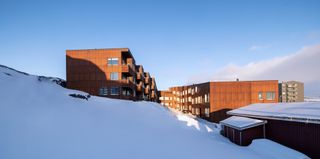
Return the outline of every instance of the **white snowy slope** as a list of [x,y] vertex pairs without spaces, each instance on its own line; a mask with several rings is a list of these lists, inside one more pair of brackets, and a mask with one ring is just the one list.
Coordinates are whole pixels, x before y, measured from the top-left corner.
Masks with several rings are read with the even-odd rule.
[[255,140],[253,144],[248,147],[242,147],[235,145],[219,134],[219,129],[215,125],[193,117],[169,110],[156,103],[125,101],[92,96],[87,100],[68,96],[72,93],[87,95],[86,93],[66,89],[48,79],[25,74],[0,66],[0,159],[86,159],[90,158],[99,159],[125,159],[129,158],[144,159],[182,158],[186,159],[205,158],[260,159],[266,159],[270,158],[277,159],[303,159],[308,157],[300,153],[275,143],[268,140]]

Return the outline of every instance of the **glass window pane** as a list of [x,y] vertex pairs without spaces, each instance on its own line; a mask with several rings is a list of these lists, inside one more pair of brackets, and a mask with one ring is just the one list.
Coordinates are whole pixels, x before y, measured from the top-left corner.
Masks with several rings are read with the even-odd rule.
[[118,72],[111,72],[110,75],[110,79],[113,80],[118,80]]

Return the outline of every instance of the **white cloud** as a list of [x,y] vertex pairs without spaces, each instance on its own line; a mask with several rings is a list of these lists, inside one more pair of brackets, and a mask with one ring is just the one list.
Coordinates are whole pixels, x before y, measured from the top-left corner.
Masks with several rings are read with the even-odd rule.
[[248,48],[250,49],[248,50],[253,51],[258,51],[266,49],[272,47],[269,45],[254,45]]
[[305,47],[293,54],[286,56],[278,57],[271,59],[253,62],[243,65],[230,64],[220,69],[216,72],[210,75],[199,75],[191,77],[188,83],[194,83],[203,82],[211,80],[235,80],[237,77],[241,80],[271,80],[275,79],[280,81],[293,80],[301,81],[305,83],[305,89],[306,95],[316,96],[320,96],[320,44],[317,45]]

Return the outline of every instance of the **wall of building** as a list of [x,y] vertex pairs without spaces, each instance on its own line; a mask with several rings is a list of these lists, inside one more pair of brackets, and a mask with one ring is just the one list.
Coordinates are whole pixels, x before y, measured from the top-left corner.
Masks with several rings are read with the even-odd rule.
[[[144,82],[142,83],[143,87],[139,87],[141,89],[137,89],[139,84],[136,78],[140,72],[136,68],[135,61],[129,49],[125,48],[121,48],[117,49],[99,49],[77,50],[67,50],[66,57],[66,67],[67,87],[71,89],[75,89],[87,92],[93,95],[103,96],[107,97],[120,99],[141,100],[147,100],[158,101],[158,94],[156,93],[154,94],[153,99],[149,98],[140,98],[145,96],[140,94],[137,97],[137,94],[141,92],[145,92],[145,86]],[[118,58],[118,64],[114,65],[108,64],[108,58]],[[111,94],[111,88],[115,87],[119,87],[119,94],[117,95]],[[111,80],[111,73],[117,73],[118,77],[118,80]],[[152,84],[152,82],[149,83],[154,85],[153,90],[150,90],[150,93],[154,92],[158,92],[154,80]],[[101,88],[106,88],[107,95],[101,93]]]
[[279,94],[279,101],[282,102],[303,102],[304,100],[304,85],[302,82],[294,81],[283,81],[283,82],[279,84],[280,93]]
[[[234,109],[251,104],[256,103],[274,103],[278,102],[278,80],[268,80],[266,81],[242,81],[220,82],[210,82],[210,120],[215,122],[219,122],[219,121],[229,117],[226,113],[228,111]],[[267,99],[267,92],[273,92],[273,99]],[[259,93],[261,93],[262,97],[263,98],[259,98]]]
[[[255,103],[271,103],[278,102],[278,80],[271,80],[269,81],[241,81],[219,82],[209,82],[185,86],[171,87],[168,91],[164,91],[161,95],[169,94],[167,92],[171,92],[170,97],[172,95],[171,102],[165,101],[160,102],[164,104],[167,103],[171,103],[170,107],[174,108],[187,113],[191,113],[198,116],[213,122],[218,122],[228,117],[226,113],[229,110]],[[267,99],[267,92],[273,92],[273,99]],[[259,93],[261,93],[261,98],[259,98]]]
[[238,145],[243,146],[247,146],[251,144],[254,139],[264,138],[263,131],[263,125],[258,126],[243,130],[239,130],[223,125],[222,128],[221,134],[226,137],[232,142]]
[[272,120],[267,120],[266,129],[266,138],[267,138],[274,141],[286,146],[292,148],[305,154],[313,159],[320,159],[320,154],[319,150],[320,146],[320,124],[306,123],[290,121]]

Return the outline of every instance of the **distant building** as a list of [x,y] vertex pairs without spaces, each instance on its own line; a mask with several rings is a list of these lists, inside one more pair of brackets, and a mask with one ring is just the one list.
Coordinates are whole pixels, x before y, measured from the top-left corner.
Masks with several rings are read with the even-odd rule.
[[[300,103],[274,103],[254,104],[229,111],[226,113],[233,116],[222,123],[222,134],[227,137],[233,142],[240,145],[246,145],[256,138],[266,138],[301,152],[313,159],[320,159],[319,146],[320,148],[320,102],[304,102]],[[241,143],[236,134],[241,135],[237,129],[237,127],[242,127],[241,132],[243,136]],[[239,119],[237,117],[246,118],[250,118],[245,120]],[[265,124],[261,130],[261,124]],[[233,133],[235,133],[235,137],[232,137]],[[252,125],[250,126],[244,127],[247,125]]]
[[282,102],[304,102],[304,83],[296,81],[283,81],[283,82],[279,84],[279,101]]
[[134,100],[139,100],[158,101],[158,93],[155,78],[151,77],[149,73],[144,71],[143,65],[136,65],[135,60],[133,56],[128,48],[116,48],[114,49],[97,49],[75,50],[66,50],[66,68],[67,88],[79,90],[87,92],[93,95],[112,98]]
[[197,116],[201,117],[210,121],[218,122],[228,117],[226,113],[227,111],[254,103],[278,103],[278,80],[268,80],[266,81],[241,81],[219,82],[208,82],[199,84],[195,84],[186,86],[172,87],[165,91],[160,91],[160,100],[161,104],[181,111],[187,113],[191,113]]

